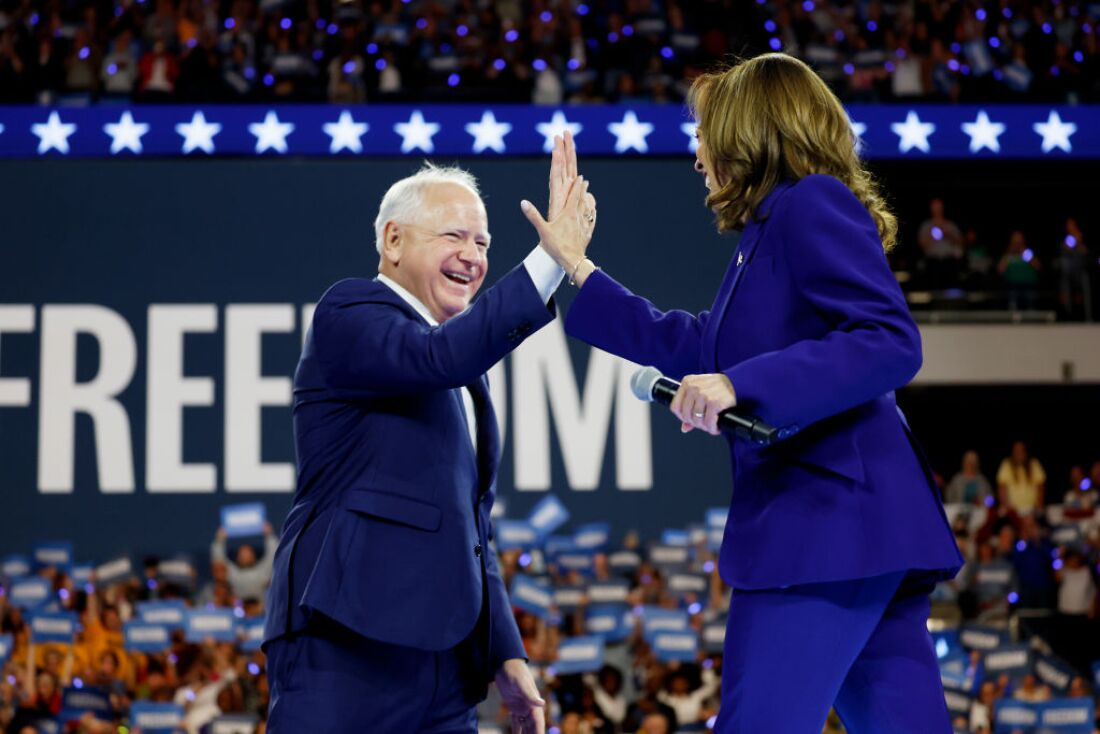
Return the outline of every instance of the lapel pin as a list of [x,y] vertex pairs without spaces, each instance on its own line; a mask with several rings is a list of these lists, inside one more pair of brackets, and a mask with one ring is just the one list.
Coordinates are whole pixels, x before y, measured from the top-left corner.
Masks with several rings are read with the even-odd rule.
[[737,261],[737,265],[739,268],[742,264],[744,259],[743,257],[743,253],[739,253]]

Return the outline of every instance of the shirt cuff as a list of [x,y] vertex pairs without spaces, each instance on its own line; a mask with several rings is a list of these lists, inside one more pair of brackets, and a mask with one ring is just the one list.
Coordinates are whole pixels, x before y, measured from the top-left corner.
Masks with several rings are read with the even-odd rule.
[[564,277],[564,271],[550,255],[537,244],[523,262],[524,266],[544,303],[548,303]]

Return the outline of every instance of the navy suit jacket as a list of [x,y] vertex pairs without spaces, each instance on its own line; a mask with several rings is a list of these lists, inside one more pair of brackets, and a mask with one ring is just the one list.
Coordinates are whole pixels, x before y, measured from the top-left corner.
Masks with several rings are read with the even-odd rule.
[[[297,490],[279,542],[269,596],[265,642],[304,628],[310,615],[318,612],[363,636],[389,643],[440,652],[474,638],[477,662],[488,681],[505,659],[526,657],[494,553],[490,548],[490,516],[501,443],[484,373],[535,330],[552,320],[555,306],[544,303],[522,264],[484,292],[467,311],[433,328],[390,288],[377,280],[349,279],[334,284],[319,301],[294,379],[294,427],[298,465]],[[476,454],[471,440],[459,390],[466,385],[473,393],[478,429]]]
[[781,429],[784,439],[767,448],[727,438],[736,473],[719,566],[722,577],[735,588],[754,589],[868,577],[903,570],[925,570],[937,577],[953,577],[962,563],[926,461],[895,403],[894,391],[914,377],[921,364],[920,335],[885,256],[877,229],[866,208],[842,182],[830,176],[813,175],[776,185],[746,226],[711,310],[695,315],[680,311],[661,312],[598,270],[588,278],[569,312],[565,325],[568,334],[640,364],[651,364],[677,380],[688,374],[724,372],[732,382],[740,408]]

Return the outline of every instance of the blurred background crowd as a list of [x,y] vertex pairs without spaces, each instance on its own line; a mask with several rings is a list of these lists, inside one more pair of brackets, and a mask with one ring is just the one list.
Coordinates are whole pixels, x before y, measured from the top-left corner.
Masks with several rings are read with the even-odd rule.
[[[958,577],[936,588],[930,622],[959,732],[988,733],[997,700],[1038,701],[1094,697],[1100,655],[1097,583],[1100,561],[1100,460],[1073,466],[1068,476],[1047,477],[1042,460],[1017,441],[1001,461],[985,465],[973,450],[964,454],[957,469],[937,476],[960,549],[968,561]],[[555,551],[553,541],[503,550],[500,558],[528,655],[546,699],[549,731],[567,734],[705,732],[715,713],[722,664],[720,632],[730,593],[717,574],[713,527],[702,524],[649,539],[631,533],[613,545]],[[42,567],[37,572],[52,583],[51,605],[79,613],[79,623],[73,644],[36,643],[27,621],[30,614],[0,594],[0,634],[11,635],[12,645],[0,682],[0,727],[14,734],[39,734],[38,723],[68,716],[70,731],[125,732],[132,703],[144,700],[172,702],[184,707],[187,733],[218,732],[214,725],[225,714],[249,714],[248,731],[262,732],[268,694],[262,653],[245,644],[190,637],[178,629],[163,652],[134,652],[125,640],[124,627],[149,600],[182,600],[189,608],[230,609],[241,620],[261,618],[275,538],[268,524],[262,541],[230,539],[219,529],[210,550],[209,565],[190,579],[165,578],[161,559],[149,558],[131,576],[105,583],[76,584],[62,568]],[[586,670],[564,670],[559,651],[572,640],[593,635],[604,638],[604,654]],[[63,710],[63,691],[74,688],[105,690],[112,708],[107,714]],[[676,622],[697,641],[694,650],[662,651],[649,628],[655,619]],[[982,667],[989,657],[1020,643],[1028,648],[1028,665],[999,673]],[[507,731],[507,714],[493,694],[480,708],[483,731]],[[530,581],[547,590],[554,601],[543,609],[519,598],[518,586]],[[826,731],[841,731],[834,717]],[[993,644],[971,643],[992,637]]]
[[6,0],[0,4],[0,102],[77,103],[114,100],[203,102],[265,100],[355,103],[397,100],[562,103],[681,101],[689,82],[702,68],[730,54],[747,55],[779,49],[810,62],[847,102],[892,100],[1085,102],[1100,99],[1100,59],[1096,27],[1100,17],[1098,5],[1078,0],[953,2],[938,0],[848,2],[810,0],[338,0]]

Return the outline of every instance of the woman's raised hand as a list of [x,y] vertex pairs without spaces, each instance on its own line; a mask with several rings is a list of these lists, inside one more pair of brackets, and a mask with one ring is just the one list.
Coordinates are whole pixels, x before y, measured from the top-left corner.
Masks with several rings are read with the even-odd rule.
[[521,202],[521,209],[539,234],[540,244],[559,264],[568,273],[572,273],[584,258],[595,227],[596,215],[596,199],[588,191],[588,182],[581,176],[577,175],[576,155],[571,134],[567,132],[563,138],[556,137],[551,166],[550,185],[549,221],[543,219],[536,207],[526,200]]

